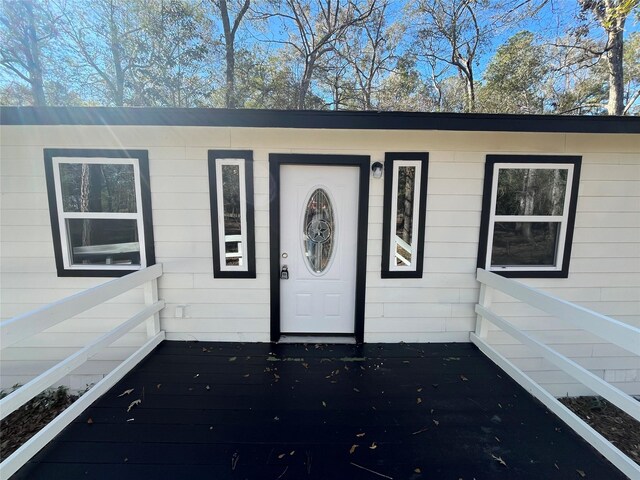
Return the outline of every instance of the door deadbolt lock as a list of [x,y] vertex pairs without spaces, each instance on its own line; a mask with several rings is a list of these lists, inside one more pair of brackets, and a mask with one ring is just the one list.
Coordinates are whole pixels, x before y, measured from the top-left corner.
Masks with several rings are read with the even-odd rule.
[[281,269],[280,276],[280,278],[284,280],[289,279],[289,273],[287,265],[283,265]]

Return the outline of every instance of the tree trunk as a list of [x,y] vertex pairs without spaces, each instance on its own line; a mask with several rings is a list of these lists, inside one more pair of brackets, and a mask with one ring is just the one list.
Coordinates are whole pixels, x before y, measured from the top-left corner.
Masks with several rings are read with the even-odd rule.
[[225,103],[227,108],[236,108],[235,87],[235,56],[234,43],[233,39],[228,39],[226,42],[226,82]]
[[405,169],[406,175],[405,174],[404,194],[403,217],[402,238],[406,243],[411,244],[413,221],[413,207],[414,193],[415,173],[415,169]]
[[28,28],[27,36],[29,61],[30,80],[34,106],[44,106],[47,104],[44,91],[42,67],[40,56],[40,48],[36,28],[35,18],[33,10],[33,4],[30,2],[24,2],[25,11],[27,16]]
[[[535,197],[535,191],[534,186],[536,173],[536,169],[529,169],[525,177],[525,184],[523,192],[523,197],[522,201],[524,209],[523,213],[525,216],[529,215],[533,215],[534,211]],[[532,243],[535,243],[532,232],[532,222],[523,222],[522,227],[522,233],[526,240]]]
[[623,59],[623,41],[624,19],[616,22],[614,29],[608,32],[608,41],[609,49],[606,55],[609,73],[609,96],[607,108],[608,115],[622,115],[624,110],[624,82]]
[[[86,212],[90,211],[90,197],[91,173],[89,164],[82,164],[80,192],[80,212]],[[86,246],[91,244],[91,228],[90,221],[85,219],[83,222],[81,245]]]
[[226,0],[220,0],[217,2],[220,11],[223,28],[225,43],[226,82],[225,99],[225,108],[236,108],[235,93],[235,61],[234,36],[229,17],[227,2]]
[[112,57],[114,62],[115,78],[115,83],[113,93],[113,101],[116,106],[124,106],[124,90],[125,76],[124,69],[122,65],[122,56],[119,33],[117,24],[117,20],[115,17],[115,6],[112,1],[110,4],[110,17],[109,21],[110,37],[110,46]]
[[311,80],[315,67],[315,63],[316,59],[315,54],[311,54],[308,58],[306,63],[304,72],[303,77],[300,84],[300,88],[298,96],[297,107],[298,110],[303,110],[305,107],[306,98],[308,91],[310,87]]
[[473,75],[473,71],[470,62],[469,63],[465,72],[465,76],[467,97],[467,108],[468,112],[475,112],[475,88]]

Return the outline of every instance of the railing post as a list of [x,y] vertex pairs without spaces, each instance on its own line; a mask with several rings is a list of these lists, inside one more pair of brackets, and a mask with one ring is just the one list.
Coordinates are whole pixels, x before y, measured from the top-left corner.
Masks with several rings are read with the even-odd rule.
[[[144,298],[146,306],[150,306],[158,301],[158,296],[157,277],[144,284]],[[146,322],[147,338],[154,338],[160,331],[160,321],[159,312],[155,312]]]
[[[478,304],[488,309],[490,308],[492,301],[493,288],[490,287],[483,283],[481,283]],[[475,333],[479,338],[486,339],[488,333],[489,323],[484,317],[479,314],[477,316]]]

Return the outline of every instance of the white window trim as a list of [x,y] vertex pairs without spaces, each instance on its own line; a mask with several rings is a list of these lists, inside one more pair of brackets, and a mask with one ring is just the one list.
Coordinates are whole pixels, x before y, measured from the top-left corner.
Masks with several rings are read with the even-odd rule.
[[[142,206],[140,171],[138,159],[103,157],[53,157],[52,160],[57,212],[63,262],[65,269],[78,271],[83,270],[123,270],[127,271],[145,268],[147,264]],[[136,203],[136,213],[86,212],[64,212],[60,174],[60,164],[84,164],[127,164],[133,166]],[[98,264],[82,265],[70,263],[72,258],[66,223],[66,219],[136,219],[137,223],[140,257],[140,265],[104,265]]]
[[[418,251],[420,200],[421,198],[422,160],[401,160],[393,159],[393,167],[391,195],[391,208],[389,246],[389,271],[398,272],[412,272],[417,271],[417,261],[415,257]],[[412,257],[411,265],[396,265],[396,231],[397,209],[398,185],[399,167],[415,167],[414,186],[414,196],[412,218],[412,242],[409,246]]]
[[[247,272],[249,267],[247,259],[248,250],[247,247],[247,212],[246,189],[246,183],[245,158],[216,158],[215,166],[216,170],[216,197],[217,201],[218,241],[220,264],[220,271],[237,272]],[[239,166],[239,172],[238,178],[239,182],[240,202],[241,226],[240,242],[238,246],[239,252],[243,253],[238,265],[226,265],[226,236],[224,221],[224,210],[222,168],[224,166]]]
[[[485,265],[487,270],[499,272],[510,271],[562,271],[569,214],[569,210],[573,185],[574,165],[566,163],[504,163],[494,163],[491,191],[492,192],[487,243],[486,261]],[[501,169],[546,169],[551,170],[556,169],[567,170],[566,187],[563,208],[563,215],[547,215],[495,215],[497,200],[497,190],[499,174]],[[491,261],[494,231],[494,227],[496,222],[553,222],[561,224],[557,240],[555,265],[550,266],[492,266]]]

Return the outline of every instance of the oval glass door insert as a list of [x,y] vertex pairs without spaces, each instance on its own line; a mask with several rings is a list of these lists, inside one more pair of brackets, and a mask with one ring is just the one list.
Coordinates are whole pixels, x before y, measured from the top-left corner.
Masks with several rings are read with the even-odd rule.
[[311,271],[318,275],[323,273],[329,265],[333,251],[335,227],[333,208],[326,190],[318,187],[310,196],[305,208],[302,226],[303,226],[303,250]]

